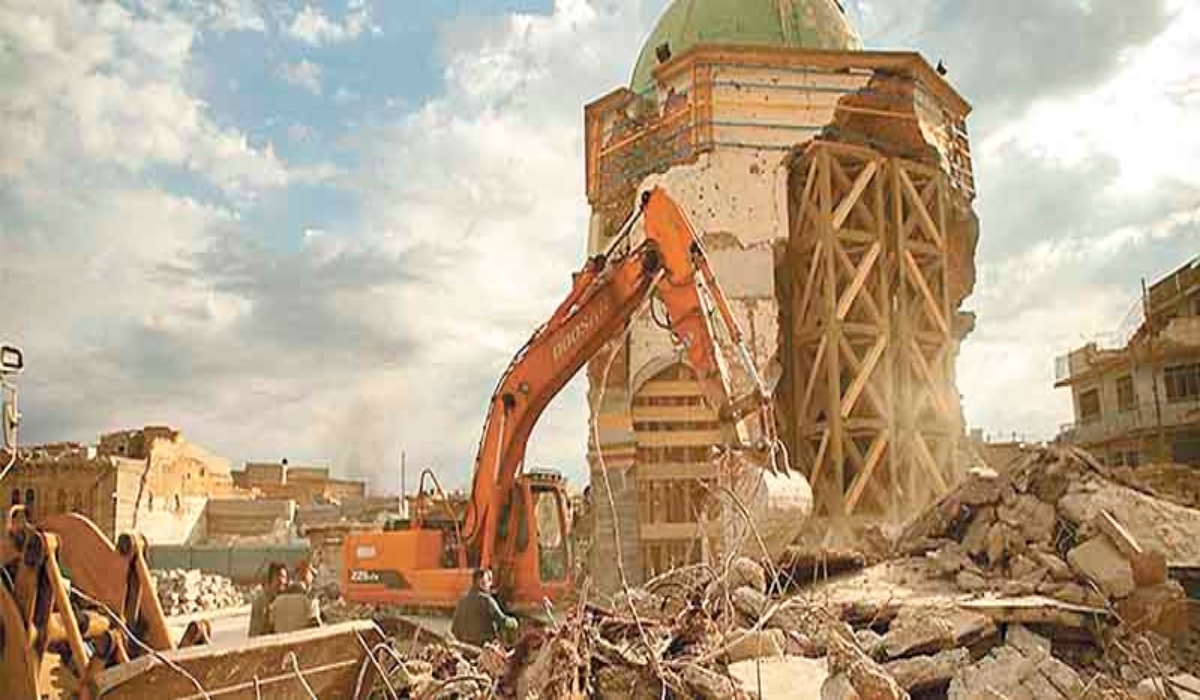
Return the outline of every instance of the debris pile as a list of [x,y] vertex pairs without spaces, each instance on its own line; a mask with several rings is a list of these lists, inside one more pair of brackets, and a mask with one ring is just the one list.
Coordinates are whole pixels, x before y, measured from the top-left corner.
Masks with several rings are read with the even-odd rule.
[[176,616],[242,606],[249,603],[248,596],[228,578],[195,570],[174,569],[153,572],[155,587],[165,615]]
[[902,537],[901,547],[912,553],[928,552],[942,575],[952,578],[959,589],[967,593],[997,592],[1010,598],[1039,596],[1059,601],[1065,606],[1043,605],[1056,611],[1054,620],[1074,621],[1079,615],[1106,616],[1111,612],[1134,632],[1152,631],[1178,640],[1188,634],[1188,612],[1184,588],[1167,576],[1169,568],[1193,568],[1200,563],[1200,513],[1115,483],[1086,453],[1070,450],[1041,450],[1032,453],[1004,474],[975,470],[964,483],[916,522]]
[[[574,602],[559,605],[547,627],[525,630],[510,651],[494,645],[482,650],[394,625],[382,625],[396,641],[393,683],[417,697],[577,698],[687,698],[820,697],[824,700],[935,698],[1043,698],[1065,700],[1188,697],[1198,663],[1195,616],[1181,586],[1170,577],[1200,562],[1200,512],[1161,500],[1118,482],[1084,452],[1059,448],[1032,450],[1002,473],[981,469],[914,521],[895,541],[892,556],[880,562],[878,542],[868,541],[865,550],[839,549],[817,553],[798,546],[776,564],[738,558],[718,568],[700,565],[678,568],[605,601],[590,600],[586,586]],[[388,611],[330,602],[325,616],[392,618]]]

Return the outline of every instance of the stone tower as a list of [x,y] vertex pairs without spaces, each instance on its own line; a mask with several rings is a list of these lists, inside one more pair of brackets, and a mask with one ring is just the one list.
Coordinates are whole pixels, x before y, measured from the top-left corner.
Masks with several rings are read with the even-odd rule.
[[[794,467],[806,473],[813,487],[818,517],[898,521],[947,490],[957,477],[954,455],[963,424],[953,368],[960,343],[972,326],[973,316],[958,311],[974,285],[974,185],[965,121],[971,107],[918,53],[865,50],[837,0],[675,0],[666,10],[638,58],[631,82],[585,107],[587,196],[592,210],[589,251],[601,252],[632,212],[640,190],[662,184],[687,211],[714,262],[761,373],[772,382],[777,415]],[[601,586],[612,586],[617,555],[632,583],[675,566],[718,556],[723,546],[709,494],[718,472],[711,458],[720,427],[667,334],[650,318],[638,318],[627,340],[614,344],[591,365],[589,454],[596,515],[593,569]]]

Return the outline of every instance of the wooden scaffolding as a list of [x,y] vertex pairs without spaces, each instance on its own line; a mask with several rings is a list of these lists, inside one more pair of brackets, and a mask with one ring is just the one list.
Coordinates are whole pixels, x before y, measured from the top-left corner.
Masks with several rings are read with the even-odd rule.
[[789,184],[790,224],[788,250],[780,281],[787,293],[784,317],[790,332],[784,334],[790,378],[781,393],[789,441],[799,464],[807,466],[819,516],[866,514],[896,520],[947,491],[954,480],[953,456],[962,421],[953,375],[955,345],[951,325],[946,222],[949,188],[945,173],[925,165],[886,156],[870,148],[815,140],[794,160]]

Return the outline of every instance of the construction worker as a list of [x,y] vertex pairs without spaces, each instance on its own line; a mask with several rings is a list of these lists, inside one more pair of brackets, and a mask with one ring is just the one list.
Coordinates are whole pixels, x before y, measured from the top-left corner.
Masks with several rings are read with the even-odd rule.
[[496,639],[502,632],[513,633],[518,628],[517,620],[505,614],[492,594],[493,575],[489,569],[477,569],[473,572],[471,587],[456,605],[452,625],[452,632],[455,638],[462,642],[476,646],[481,646]]
[[272,607],[276,599],[288,586],[288,569],[282,562],[271,562],[268,566],[267,573],[262,587],[252,602],[248,636],[253,637],[275,633],[274,622],[272,618]]
[[309,563],[305,561],[296,566],[294,579],[290,586],[271,603],[271,618],[275,633],[285,633],[313,627],[319,627],[321,623],[319,602],[313,590],[314,573]]

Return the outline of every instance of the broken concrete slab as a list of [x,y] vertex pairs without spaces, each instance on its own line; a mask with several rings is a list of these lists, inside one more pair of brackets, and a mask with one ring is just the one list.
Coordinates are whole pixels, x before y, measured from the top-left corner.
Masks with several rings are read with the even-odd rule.
[[934,611],[906,607],[891,624],[887,633],[883,638],[884,657],[891,660],[918,655],[934,653],[953,647],[955,643],[955,625]]
[[752,659],[778,657],[782,657],[787,646],[787,638],[783,631],[776,629],[751,631],[739,631],[732,634],[723,658],[729,664]]
[[730,664],[728,668],[730,675],[740,683],[741,687],[765,700],[773,700],[787,698],[815,698],[820,697],[822,687],[828,677],[825,660],[785,656],[787,657],[744,661]]
[[986,615],[996,624],[1009,624],[1013,623],[1049,625],[1069,629],[1082,630],[1091,628],[1096,621],[1111,619],[1112,613],[1105,608],[1071,604],[1051,598],[1036,595],[1013,598],[990,598],[959,602],[962,608]]
[[1026,629],[1015,626],[1009,630],[1007,644],[993,650],[977,664],[962,668],[950,682],[948,696],[949,700],[974,700],[978,698],[1021,698],[1057,700],[1078,700],[1083,697],[1085,686],[1072,669],[1051,655],[1051,643]]
[[1111,542],[1106,536],[1097,536],[1073,549],[1068,554],[1068,563],[1079,573],[1097,585],[1109,598],[1118,599],[1128,596],[1136,587],[1130,563]]
[[829,654],[827,658],[830,677],[822,688],[821,698],[847,700],[858,698],[865,700],[909,700],[909,695],[896,681],[891,675],[852,644],[832,634],[829,641]]
[[1115,483],[1097,480],[1090,491],[1080,491],[1066,495],[1057,502],[1060,514],[1074,525],[1094,529],[1093,523],[1102,510],[1117,515],[1121,524],[1144,550],[1163,552],[1170,568],[1184,568],[1200,566],[1200,511],[1187,508],[1168,502]]
[[911,693],[926,692],[947,686],[956,673],[970,662],[970,654],[966,648],[955,648],[932,655],[918,656],[886,663],[883,667],[906,690]]

